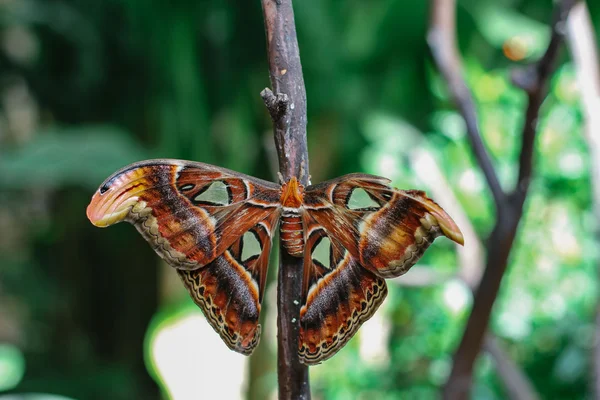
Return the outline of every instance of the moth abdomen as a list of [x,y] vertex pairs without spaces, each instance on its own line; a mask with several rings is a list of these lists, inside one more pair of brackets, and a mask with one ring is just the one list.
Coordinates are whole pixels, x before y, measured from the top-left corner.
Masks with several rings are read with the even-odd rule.
[[284,208],[282,216],[280,232],[281,232],[281,242],[289,254],[296,257],[302,257],[304,248],[303,224],[298,210]]

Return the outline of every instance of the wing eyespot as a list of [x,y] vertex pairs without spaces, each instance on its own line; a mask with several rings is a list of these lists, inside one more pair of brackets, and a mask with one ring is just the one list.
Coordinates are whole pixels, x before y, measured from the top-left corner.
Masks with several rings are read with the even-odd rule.
[[384,200],[389,201],[392,199],[393,195],[391,191],[389,192],[382,192],[381,195],[384,199]]

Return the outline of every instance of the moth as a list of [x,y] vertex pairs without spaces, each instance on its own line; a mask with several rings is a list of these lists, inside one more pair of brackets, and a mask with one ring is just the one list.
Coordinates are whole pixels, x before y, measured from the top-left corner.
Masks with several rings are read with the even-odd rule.
[[195,303],[201,308],[208,321],[229,348],[248,356],[258,344],[261,330],[259,318],[264,292],[272,240],[279,223],[282,247],[292,256],[303,258],[302,290],[298,352],[301,362],[307,365],[317,364],[333,356],[377,310],[387,295],[385,279],[398,277],[412,267],[436,237],[442,235],[462,245],[462,233],[447,213],[421,191],[392,189],[389,179],[371,175],[355,173],[304,188],[296,178],[277,184],[204,163],[166,159],[155,159],[129,165],[110,176],[95,193],[87,210],[87,216],[94,225],[104,227],[123,221],[132,223],[158,254],[176,270]]

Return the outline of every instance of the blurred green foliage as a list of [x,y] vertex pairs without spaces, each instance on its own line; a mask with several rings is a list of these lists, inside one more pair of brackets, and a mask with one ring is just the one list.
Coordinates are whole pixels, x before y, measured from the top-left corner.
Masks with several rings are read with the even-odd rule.
[[[270,120],[258,93],[269,84],[260,2],[93,0],[7,0],[0,3],[0,338],[20,352],[0,352],[0,367],[19,375],[24,354],[25,375],[12,393],[48,392],[80,399],[157,399],[160,393],[143,365],[142,342],[151,317],[172,300],[161,298],[158,261],[148,245],[128,227],[113,228],[110,232],[93,229],[84,216],[91,193],[109,173],[128,163],[151,157],[182,158],[208,162],[271,180],[275,168]],[[357,171],[389,176],[398,187],[427,188],[410,156],[418,149],[433,155],[481,238],[485,239],[495,219],[492,201],[466,140],[464,123],[448,99],[444,84],[431,65],[426,44],[427,2],[416,0],[383,0],[359,1],[307,0],[294,4],[308,100],[310,166],[314,182]],[[584,398],[590,389],[590,352],[594,336],[593,316],[597,298],[598,245],[593,236],[596,225],[591,213],[589,159],[582,133],[582,116],[572,63],[564,56],[542,109],[536,152],[535,175],[527,209],[490,326],[514,361],[525,371],[543,398]],[[454,277],[421,288],[390,284],[390,294],[375,324],[365,327],[336,357],[310,371],[315,398],[435,399],[451,367],[451,354],[459,340],[472,298],[466,285]],[[508,74],[513,62],[506,58],[507,47],[524,62],[539,57],[547,45],[552,2],[541,0],[459,0],[458,31],[468,81],[474,92],[484,138],[505,187],[511,187],[515,179],[526,96],[508,82]],[[477,365],[474,399],[501,399],[507,397],[491,357],[483,353]],[[276,388],[273,356],[257,356],[251,366],[250,397],[263,399]],[[442,276],[452,276],[460,267],[450,242],[439,239],[420,262]],[[600,4],[588,2],[598,29]]]

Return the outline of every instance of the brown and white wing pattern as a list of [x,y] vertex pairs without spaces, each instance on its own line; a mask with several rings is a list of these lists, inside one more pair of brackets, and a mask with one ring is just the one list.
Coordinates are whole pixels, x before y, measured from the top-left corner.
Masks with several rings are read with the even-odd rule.
[[[87,210],[88,217],[93,224],[103,227],[123,221],[132,223],[160,256],[175,268],[195,303],[202,309],[210,324],[219,334],[229,348],[249,355],[258,343],[260,335],[259,319],[273,232],[285,207],[291,208],[295,219],[286,216],[287,229],[298,233],[292,238],[299,244],[291,254],[304,257],[303,295],[300,316],[299,357],[307,365],[317,364],[335,354],[373,314],[384,300],[387,290],[384,279],[402,275],[414,264],[437,236],[443,235],[458,243],[463,244],[462,233],[444,210],[420,191],[403,191],[389,187],[387,179],[365,174],[353,174],[302,189],[294,179],[284,185],[288,191],[283,193],[281,186],[211,165],[187,161],[158,159],[132,164],[109,177],[95,193]],[[283,198],[295,200],[298,204],[281,203]]]
[[88,217],[94,225],[104,227],[123,221],[131,222],[164,260],[175,268],[191,270],[204,266],[220,255],[253,226],[279,211],[279,185],[206,164],[176,160],[149,160],[125,167],[108,178],[95,193],[87,210]]
[[436,237],[443,235],[459,244],[463,244],[463,236],[456,224],[444,210],[421,191],[411,190],[405,191],[389,187],[387,179],[365,174],[350,174],[331,181],[308,187],[304,196],[305,208],[310,215],[357,258],[361,265],[383,278],[392,278],[402,275],[415,264]]
[[360,326],[373,315],[385,298],[387,290],[384,278],[392,278],[404,274],[420,257],[437,236],[444,235],[458,243],[463,244],[462,234],[450,217],[421,191],[402,191],[388,187],[388,179],[362,174],[352,174],[317,185],[307,187],[304,196],[303,224],[305,231],[303,301],[300,313],[300,331],[299,354],[301,361],[308,365],[318,364],[334,355],[357,331]]
[[132,223],[163,259],[176,269],[193,300],[203,311],[209,323],[219,334],[228,347],[243,354],[250,354],[257,344],[260,336],[259,316],[266,278],[272,235],[280,217],[279,194],[280,190],[278,185],[210,165],[178,160],[150,160],[128,166],[109,177],[96,192],[87,210],[88,219],[97,226],[104,227],[123,221]]
[[211,325],[230,349],[247,355],[251,353],[259,342],[261,328],[259,324],[259,317],[266,279],[273,233],[279,217],[278,213],[270,216],[253,227],[235,242],[221,255],[207,265],[195,270],[178,270],[179,275],[195,303],[201,308]]
[[385,281],[360,265],[357,258],[344,248],[338,240],[329,234],[309,216],[305,214],[306,233],[304,263],[303,302],[300,313],[299,355],[301,362],[307,365],[317,364],[329,358],[342,348],[364,322],[372,316],[383,301],[387,293]]

